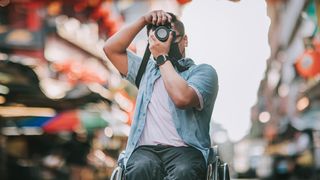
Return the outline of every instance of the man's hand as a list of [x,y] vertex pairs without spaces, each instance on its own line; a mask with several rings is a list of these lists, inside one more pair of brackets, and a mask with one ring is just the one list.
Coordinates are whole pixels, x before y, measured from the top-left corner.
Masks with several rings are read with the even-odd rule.
[[164,42],[158,40],[155,36],[154,31],[151,31],[149,35],[149,47],[150,51],[154,58],[156,58],[160,55],[168,55],[170,48],[171,42],[173,38],[172,32],[171,31],[168,40]]
[[143,16],[146,23],[147,24],[162,25],[166,23],[167,22],[171,22],[172,18],[170,15],[162,10],[155,10],[150,12],[144,16]]

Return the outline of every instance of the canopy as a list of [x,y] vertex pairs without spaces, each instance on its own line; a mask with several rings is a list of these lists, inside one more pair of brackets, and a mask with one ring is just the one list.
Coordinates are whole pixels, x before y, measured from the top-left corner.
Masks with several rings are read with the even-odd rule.
[[52,133],[58,132],[61,131],[73,131],[77,129],[81,128],[81,126],[77,111],[69,111],[62,113],[54,117],[49,121],[42,126],[45,132]]
[[93,113],[85,111],[80,111],[78,112],[80,120],[82,125],[86,130],[90,132],[91,131],[98,128],[103,128],[107,126],[108,124],[106,120],[101,117],[100,113]]
[[42,128],[44,132],[51,133],[55,133],[65,131],[74,131],[80,128],[84,128],[89,132],[93,131],[94,129],[101,128],[108,126],[108,124],[106,120],[101,117],[100,113],[96,112],[91,112],[79,110],[71,110],[73,111],[69,111],[63,112],[53,117],[37,117],[20,120],[16,123],[17,126],[21,128],[22,127],[37,127]]

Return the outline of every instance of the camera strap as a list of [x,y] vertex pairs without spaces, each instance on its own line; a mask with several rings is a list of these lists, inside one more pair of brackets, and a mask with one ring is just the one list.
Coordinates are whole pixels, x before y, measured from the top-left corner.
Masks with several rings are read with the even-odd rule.
[[138,88],[139,88],[140,82],[145,71],[147,64],[147,63],[150,58],[151,53],[149,48],[149,44],[148,42],[143,58],[141,64],[139,68],[135,82],[135,83],[137,87]]
[[[148,42],[146,49],[140,66],[136,77],[135,83],[138,89],[140,84],[143,75],[146,69],[147,64],[149,59],[150,59],[151,53],[149,48],[149,44]],[[188,69],[188,67],[183,66],[179,64],[178,60],[183,57],[181,55],[180,53],[179,58],[176,57],[180,52],[177,44],[174,44],[171,48],[169,54],[170,60],[173,66],[176,67],[179,72],[182,72]]]

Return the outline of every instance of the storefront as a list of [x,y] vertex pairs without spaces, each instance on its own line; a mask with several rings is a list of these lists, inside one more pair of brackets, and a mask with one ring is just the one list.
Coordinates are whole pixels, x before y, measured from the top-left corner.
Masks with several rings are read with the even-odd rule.
[[[269,33],[269,39],[271,50],[271,55],[267,62],[267,69],[265,73],[265,77],[261,82],[258,94],[258,100],[252,109],[252,123],[251,138],[259,138],[267,143],[260,164],[255,171],[257,176],[262,178],[281,179],[286,179],[291,177],[295,177],[307,179],[319,179],[319,130],[318,125],[320,121],[319,105],[320,99],[319,93],[320,75],[320,59],[319,52],[317,47],[319,34],[319,10],[318,1],[294,1],[270,0],[268,3],[268,12],[272,22]],[[272,171],[265,171],[266,167]]]
[[126,82],[122,80],[118,73],[103,54],[102,49],[104,39],[115,33],[123,22],[117,8],[113,9],[115,4],[103,1],[15,1],[0,9],[0,138],[1,142],[0,155],[1,159],[0,168],[1,176],[5,179],[68,179],[74,177],[89,179],[104,179],[108,177],[115,165],[119,152],[124,149],[128,134],[133,113],[136,90]]

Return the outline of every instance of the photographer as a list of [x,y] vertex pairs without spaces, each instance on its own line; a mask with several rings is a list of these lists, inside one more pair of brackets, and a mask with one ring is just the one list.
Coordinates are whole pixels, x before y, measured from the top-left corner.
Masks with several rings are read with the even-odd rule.
[[[147,24],[148,34],[149,49],[153,57],[147,63],[146,69],[140,83],[134,118],[129,137],[124,158],[125,174],[127,180],[139,179],[181,179],[185,180],[190,179],[205,179],[208,155],[210,146],[209,126],[214,104],[218,90],[218,81],[216,71],[209,65],[205,64],[197,65],[190,59],[185,57],[185,47],[187,47],[188,39],[185,33],[183,23],[172,14],[161,10],[157,10],[144,15],[132,24],[124,28],[108,39],[104,47],[104,51],[106,55],[123,76],[132,83],[137,84],[136,79],[142,59],[127,49],[130,44],[139,31],[141,31]],[[156,30],[160,26],[167,30]],[[168,33],[168,38],[161,39]]]

